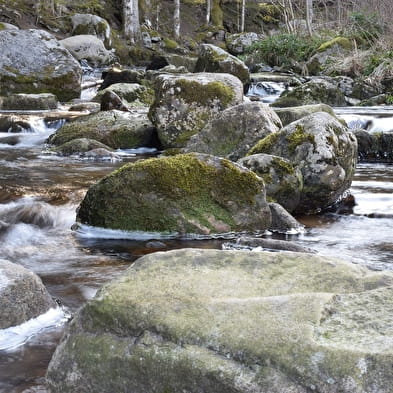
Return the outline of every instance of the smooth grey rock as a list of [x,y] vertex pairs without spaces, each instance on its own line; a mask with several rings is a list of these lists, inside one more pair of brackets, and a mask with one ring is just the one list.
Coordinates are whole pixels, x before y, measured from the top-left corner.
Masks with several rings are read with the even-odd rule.
[[269,207],[271,212],[272,221],[269,229],[272,231],[282,233],[290,233],[294,231],[297,232],[303,230],[304,226],[295,219],[284,207],[277,203],[269,203]]
[[393,272],[373,272],[360,266],[311,254],[283,252],[261,252],[184,249],[168,252],[158,252],[140,258],[120,277],[102,288],[74,317],[50,363],[47,375],[48,385],[52,393],[107,393],[128,391],[142,393],[163,392],[218,393],[310,393],[390,393],[393,385],[392,365],[393,357]]
[[32,318],[34,318],[46,312],[53,307],[57,306],[45,288],[40,278],[35,274],[19,265],[15,264],[0,258],[0,329],[4,329],[9,327],[18,325]]
[[109,64],[115,59],[114,54],[106,49],[103,43],[100,39],[95,36],[91,35],[77,35],[61,40],[60,43],[78,60],[85,60],[89,63],[95,66],[101,66]]
[[6,30],[0,31],[0,95],[6,95],[13,93],[53,93],[61,102],[80,97],[82,69],[79,64],[67,50],[50,34],[42,30],[29,29],[31,30]]
[[264,38],[264,35],[253,32],[244,32],[246,33],[231,34],[227,34],[225,38],[227,47],[229,52],[233,55],[237,56],[243,54],[246,48],[256,42]]
[[314,104],[312,105],[305,105],[292,107],[280,108],[274,108],[274,110],[282,122],[283,126],[285,126],[293,122],[313,113],[320,112],[326,112],[335,117],[334,109],[328,105],[324,104]]
[[105,47],[109,49],[111,46],[111,29],[109,23],[103,18],[96,15],[88,14],[75,14],[71,17],[72,29],[72,35],[93,35],[100,39],[104,43]]

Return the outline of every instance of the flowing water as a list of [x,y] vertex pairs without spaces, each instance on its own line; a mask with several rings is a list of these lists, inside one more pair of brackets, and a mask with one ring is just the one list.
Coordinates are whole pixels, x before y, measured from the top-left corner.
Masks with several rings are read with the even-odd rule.
[[[99,179],[124,163],[145,158],[148,151],[133,151],[123,152],[124,162],[100,162],[83,160],[76,158],[60,158],[45,152],[44,140],[61,125],[61,121],[46,123],[39,115],[31,115],[26,121],[33,126],[16,133],[0,133],[0,257],[22,265],[38,274],[51,294],[62,306],[25,325],[12,329],[0,330],[0,393],[45,392],[44,377],[47,365],[62,333],[67,318],[96,293],[97,289],[110,279],[118,275],[140,256],[150,252],[187,247],[220,248],[227,239],[198,240],[158,239],[152,241],[151,236],[135,237],[117,231],[104,232],[90,228],[83,228],[77,233],[70,229],[75,220],[77,207],[87,188]],[[353,209],[342,214],[332,213],[298,218],[306,225],[306,233],[287,237],[315,249],[322,254],[341,257],[377,270],[393,270],[393,165],[359,164],[351,191],[357,203]],[[344,113],[343,116],[357,116],[356,121],[378,123],[379,115],[371,110],[365,113]],[[383,125],[388,128],[393,116],[393,110],[383,114]]]

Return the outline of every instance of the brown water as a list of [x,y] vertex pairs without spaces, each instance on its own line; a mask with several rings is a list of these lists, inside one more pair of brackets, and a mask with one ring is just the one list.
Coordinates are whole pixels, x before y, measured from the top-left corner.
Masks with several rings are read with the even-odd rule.
[[[43,153],[43,140],[53,131],[42,127],[34,132],[21,135],[19,144],[12,146],[0,143],[0,220],[10,224],[6,230],[0,230],[0,257],[22,265],[39,274],[52,296],[60,301],[66,313],[72,313],[94,295],[100,286],[126,269],[135,259],[149,252],[187,247],[220,248],[224,240],[193,240],[159,239],[161,243],[153,244],[148,240],[124,239],[122,234],[114,233],[109,240],[97,230],[79,234],[70,229],[75,220],[75,211],[88,186],[125,162],[110,162],[100,163],[67,158],[57,158]],[[339,256],[374,269],[393,269],[393,166],[360,164],[351,190],[357,202],[352,214],[328,214],[299,218],[308,228],[305,234],[285,237],[317,250],[324,255]],[[49,361],[64,328],[64,323],[58,323],[59,326],[46,326],[18,347],[0,350],[0,392],[8,393],[31,392],[46,392],[43,379]],[[135,157],[127,157],[124,161],[133,161],[147,157],[139,154]],[[13,218],[27,216],[31,218],[17,221]]]

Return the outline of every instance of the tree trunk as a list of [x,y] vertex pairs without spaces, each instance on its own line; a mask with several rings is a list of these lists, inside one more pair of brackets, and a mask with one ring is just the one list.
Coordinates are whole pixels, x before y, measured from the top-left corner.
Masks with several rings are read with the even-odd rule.
[[241,15],[241,23],[240,30],[243,34],[245,27],[245,0],[242,0]]
[[211,11],[211,0],[206,0],[206,24],[208,25],[210,23]]
[[308,32],[311,37],[312,34],[312,26],[313,10],[313,6],[312,4],[313,0],[305,0],[306,2],[306,23]]
[[139,39],[140,32],[139,9],[138,4],[138,0],[123,0],[123,24],[124,32],[125,36],[131,40],[132,43]]
[[175,1],[174,20],[174,36],[177,41],[180,37],[180,0],[173,0]]

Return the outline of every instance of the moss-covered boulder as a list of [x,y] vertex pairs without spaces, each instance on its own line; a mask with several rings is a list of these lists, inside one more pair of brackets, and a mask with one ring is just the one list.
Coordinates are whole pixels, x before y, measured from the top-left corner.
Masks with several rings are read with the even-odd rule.
[[153,124],[157,127],[159,138],[164,148],[177,147],[184,147],[189,138],[204,128],[208,121],[217,116],[219,112],[231,106],[239,104],[243,101],[243,88],[240,80],[232,75],[226,74],[198,73],[194,74],[161,74],[155,78],[155,98],[149,112],[149,117]]
[[302,253],[278,252],[256,252],[184,249],[168,252],[158,252],[139,259],[122,276],[103,287],[96,296],[79,311],[70,324],[49,365],[47,380],[51,393],[107,393],[128,391],[142,393],[218,393],[304,393],[308,392],[349,393],[391,393],[393,352],[392,312],[393,308],[393,273],[371,272],[365,268],[338,260]]
[[191,233],[207,235],[235,231],[251,231],[268,229],[270,222],[270,212],[265,199],[263,181],[252,172],[238,165],[226,160],[211,156],[196,154],[187,154],[170,157],[155,158],[126,165],[103,179],[89,189],[79,208],[77,219],[80,223],[100,227],[133,231],[158,232],[186,234]]
[[267,200],[277,202],[290,212],[294,211],[298,205],[303,188],[303,177],[300,169],[284,158],[267,154],[255,154],[239,159],[238,163],[248,168],[254,172],[264,180]]
[[186,145],[185,150],[189,152],[194,151],[224,157],[235,161],[244,156],[257,141],[272,133],[277,132],[282,126],[279,119],[272,109],[261,103],[255,102],[253,103],[244,103],[228,108],[221,112],[204,127],[201,131],[190,138]]
[[103,18],[99,16],[90,14],[81,14],[77,13],[71,17],[72,29],[72,35],[93,35],[100,39],[104,44],[106,48],[111,48],[111,29],[109,23]]
[[307,68],[308,72],[312,75],[317,75],[323,71],[326,65],[326,64],[334,62],[338,58],[350,53],[353,49],[354,45],[352,41],[345,37],[338,36],[324,43],[319,47],[314,55],[308,60],[307,64]]
[[303,176],[303,186],[299,203],[295,209],[296,213],[310,213],[319,211],[337,202],[346,190],[350,187],[357,161],[357,142],[355,136],[336,118],[325,112],[318,112],[305,117],[286,126],[282,130],[263,139],[251,150],[250,154],[264,153],[283,157],[289,160],[294,166],[298,166]]
[[92,101],[101,102],[101,97],[108,91],[113,92],[129,104],[133,103],[135,105],[148,105],[152,104],[154,97],[154,93],[152,89],[142,85],[135,83],[115,83],[104,89],[99,91]]
[[79,139],[74,139],[70,141],[50,149],[53,152],[63,156],[67,156],[71,155],[84,153],[90,151],[94,149],[103,149],[112,150],[110,147],[98,141],[93,139],[83,138],[77,138]]
[[150,146],[155,138],[155,129],[144,113],[131,113],[112,110],[110,111],[104,111],[76,118],[63,126],[55,133],[48,138],[48,143],[58,146],[75,139],[84,138],[94,139],[112,148],[133,148],[146,146]]
[[281,108],[274,108],[274,110],[282,122],[283,126],[285,126],[293,122],[313,113],[320,112],[324,112],[328,113],[333,116],[335,115],[333,108],[328,105],[324,104],[314,104],[312,105],[305,105],[293,107]]
[[200,48],[197,62],[195,68],[195,72],[202,72],[225,73],[231,74],[239,78],[245,87],[245,91],[247,92],[250,81],[250,74],[248,69],[244,62],[217,46],[209,44],[202,44]]
[[52,110],[57,109],[58,105],[58,101],[55,95],[50,93],[32,94],[21,94],[12,94],[8,96],[4,97],[0,97],[0,109],[7,110]]
[[0,30],[0,95],[7,95],[11,93],[52,93],[62,101],[67,101],[73,98],[79,98],[81,90],[81,82],[82,70],[79,64],[65,48],[50,34],[44,31],[31,29],[32,30]]
[[47,311],[51,308],[56,307],[56,304],[45,288],[41,280],[37,275],[21,266],[10,262],[6,260],[0,259],[0,329],[4,329],[9,327],[18,325],[28,320],[39,316]]
[[317,80],[312,80],[302,85],[296,87],[291,90],[284,91],[281,95],[271,106],[278,107],[289,107],[323,103],[324,104],[332,106],[346,106],[345,95],[335,84],[323,79],[319,79]]
[[94,66],[101,66],[109,64],[114,61],[115,57],[113,52],[106,49],[103,43],[100,39],[93,35],[76,35],[64,39],[59,42],[78,60],[84,59]]

